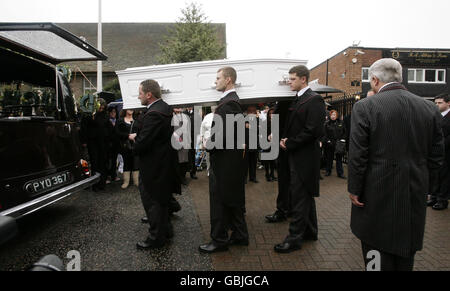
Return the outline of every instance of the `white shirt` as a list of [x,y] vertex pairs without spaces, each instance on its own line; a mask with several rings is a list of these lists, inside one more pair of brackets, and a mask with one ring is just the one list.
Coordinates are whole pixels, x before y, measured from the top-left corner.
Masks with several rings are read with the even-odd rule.
[[226,91],[222,94],[222,98],[226,96],[227,95],[232,92],[236,92],[236,89],[234,88],[232,89],[231,89],[227,91]]
[[214,113],[208,113],[204,118],[202,122],[200,130],[200,134],[202,141],[203,145],[205,146],[208,139],[210,139],[211,135],[211,129],[213,121],[214,115]]
[[263,110],[260,114],[259,119],[260,117],[260,121],[264,121],[267,120],[267,113],[264,111]]
[[441,113],[444,118],[450,111],[450,109],[447,110]]
[[311,88],[308,86],[304,88],[297,93],[297,96],[300,97],[309,89]]
[[152,105],[161,100],[163,99],[159,99],[155,101],[148,105],[147,104],[147,109],[149,109]]

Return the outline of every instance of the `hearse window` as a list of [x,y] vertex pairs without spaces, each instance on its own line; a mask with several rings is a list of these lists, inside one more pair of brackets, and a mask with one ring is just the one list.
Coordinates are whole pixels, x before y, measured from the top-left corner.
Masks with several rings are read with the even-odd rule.
[[38,87],[33,86],[33,85],[21,82],[22,83],[16,83],[10,84],[0,83],[0,118],[19,117],[38,117],[55,118],[57,113],[56,104],[56,94],[54,88]]

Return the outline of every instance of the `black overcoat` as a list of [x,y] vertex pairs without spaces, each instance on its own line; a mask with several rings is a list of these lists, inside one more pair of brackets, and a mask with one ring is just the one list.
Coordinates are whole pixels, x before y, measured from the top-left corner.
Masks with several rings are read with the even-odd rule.
[[445,158],[447,165],[447,167],[450,167],[450,112],[446,114],[442,121],[442,127],[445,143]]
[[[244,180],[245,168],[243,150],[237,148],[237,125],[235,123],[234,136],[229,138],[234,138],[234,149],[226,149],[226,114],[236,115],[244,113],[239,102],[239,98],[236,92],[231,92],[220,100],[214,116],[212,127],[216,127],[218,117],[222,118],[223,122],[223,140],[224,149],[214,149],[210,151],[210,159],[215,178],[215,185],[213,190],[216,197],[223,203],[228,206],[239,207],[245,205],[245,187]],[[211,140],[215,140],[216,136],[213,133]]]
[[162,100],[157,100],[143,116],[141,126],[133,148],[133,153],[139,157],[140,173],[145,191],[155,200],[164,205],[168,203],[173,193],[181,194],[181,190],[180,181],[176,171],[178,161],[176,152],[171,145],[171,139],[173,132],[173,128],[171,124],[172,111],[169,105]]
[[323,98],[309,88],[299,99],[294,100],[289,108],[284,131],[283,138],[288,138],[286,144],[289,163],[294,163],[296,170],[300,177],[308,193],[313,197],[319,197],[319,187],[320,167],[321,151],[319,141],[324,134],[325,113],[325,106]]
[[352,206],[351,225],[352,232],[362,241],[387,253],[405,257],[410,256],[416,251],[422,249],[425,224],[427,194],[434,192],[431,186],[438,186],[432,182],[437,175],[443,160],[443,139],[441,125],[442,117],[434,104],[409,92],[400,83],[394,83],[385,87],[377,94],[356,103],[352,112],[348,174],[348,191],[353,194],[359,196],[360,201],[366,205],[362,208]]

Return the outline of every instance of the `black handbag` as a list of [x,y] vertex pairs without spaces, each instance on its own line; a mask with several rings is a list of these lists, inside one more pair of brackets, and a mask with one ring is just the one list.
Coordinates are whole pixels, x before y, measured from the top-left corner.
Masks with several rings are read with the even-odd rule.
[[339,139],[336,143],[335,152],[337,154],[345,154],[346,150],[346,143],[344,141],[340,140]]

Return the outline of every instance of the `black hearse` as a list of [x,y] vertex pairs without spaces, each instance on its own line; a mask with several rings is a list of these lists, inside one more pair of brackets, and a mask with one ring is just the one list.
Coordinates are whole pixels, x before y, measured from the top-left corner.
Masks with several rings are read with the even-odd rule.
[[75,103],[68,81],[56,65],[67,61],[83,61],[106,60],[106,56],[78,37],[51,23],[0,23],[0,216],[7,216],[17,218],[24,216],[94,184],[99,180],[99,174],[91,173],[87,162],[82,159]]

